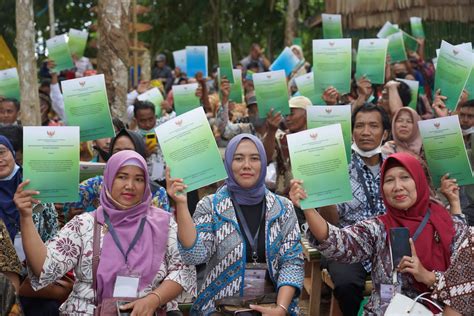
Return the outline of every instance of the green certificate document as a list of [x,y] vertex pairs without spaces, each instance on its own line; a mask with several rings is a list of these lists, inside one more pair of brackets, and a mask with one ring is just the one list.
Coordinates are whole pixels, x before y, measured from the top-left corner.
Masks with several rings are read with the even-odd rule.
[[80,182],[96,176],[103,175],[103,173],[105,169],[106,163],[90,162],[81,161],[79,162],[80,172]]
[[408,106],[416,111],[417,102],[419,89],[419,83],[417,80],[413,80],[403,79],[397,78],[397,80],[405,83],[409,86],[411,93],[411,100]]
[[383,84],[385,81],[385,67],[388,44],[388,39],[360,39],[358,45],[356,69],[356,79],[364,76],[374,84]]
[[351,160],[352,130],[351,127],[351,105],[338,105],[336,106],[312,106],[307,109],[307,127],[308,129],[321,127],[324,126],[336,124],[340,124],[341,125],[347,160],[349,164]]
[[230,91],[229,100],[234,102],[237,103],[243,103],[243,95],[242,74],[242,70],[240,69],[233,69],[233,71],[234,83],[230,84]]
[[407,33],[402,31],[403,35],[404,44],[407,50],[416,52],[418,48],[418,43],[415,37],[412,36]]
[[388,21],[387,21],[376,35],[377,38],[387,38],[388,36],[399,32],[398,26],[392,24]]
[[403,37],[403,32],[399,32],[386,37],[389,41],[388,46],[388,54],[390,55],[391,59],[391,63],[394,63],[407,60],[407,57],[405,45]]
[[311,72],[297,77],[296,76],[295,81],[296,85],[300,94],[310,99],[311,100],[313,105],[325,105],[325,103],[322,99],[322,95],[318,95],[316,92],[314,84],[314,76],[313,72]]
[[470,75],[467,81],[464,89],[468,92],[469,96],[469,99],[473,99],[474,97],[474,51],[472,54],[473,64],[473,66],[471,70]]
[[322,19],[323,35],[324,39],[338,39],[343,38],[341,15],[339,14],[322,14]]
[[282,70],[259,73],[253,73],[253,79],[256,97],[258,103],[259,115],[260,118],[266,118],[268,112],[273,108],[275,112],[279,112],[283,115],[290,114],[289,101],[288,94],[285,71]]
[[11,69],[0,70],[0,96],[8,98],[14,98],[20,101],[20,89],[19,78],[18,73],[16,68],[9,68]]
[[448,172],[451,178],[457,179],[458,185],[474,184],[474,180],[472,172],[472,168],[466,151],[460,126],[458,116],[453,116],[443,117],[434,119],[419,121],[418,123],[423,142],[423,146],[426,158],[433,183],[436,188],[440,187],[440,178]]
[[115,132],[113,127],[103,74],[67,80],[61,82],[63,92],[67,124],[70,126],[80,126],[80,141],[85,141],[111,137],[115,136]]
[[308,196],[305,200],[301,200],[301,208],[305,209],[330,205],[347,201],[352,200],[352,191],[349,178],[348,165],[346,158],[344,143],[340,124],[335,124],[322,127],[310,129],[297,133],[287,135],[288,146],[292,172],[295,179],[303,180],[303,186]]
[[435,77],[434,92],[441,88],[441,95],[448,97],[445,102],[446,105],[452,112],[455,108],[472,70],[473,64],[472,52],[466,50],[461,48],[455,47],[447,42],[442,41],[438,59]]
[[187,192],[192,191],[205,186],[227,178],[227,174],[225,170],[223,162],[205,113],[203,108],[199,107],[172,119],[158,126],[155,130],[157,135],[161,135],[158,140],[164,156],[166,164],[170,167],[171,177],[176,178],[182,178],[187,186]]
[[148,101],[154,104],[155,106],[155,113],[157,117],[161,117],[162,111],[161,104],[164,100],[163,96],[159,89],[155,87],[139,95],[138,95],[137,99],[140,101]]
[[234,83],[232,58],[231,43],[218,43],[217,46],[218,59],[219,63],[219,67],[221,74],[221,76],[225,76],[229,81],[230,83]]
[[196,91],[198,88],[198,83],[190,83],[192,84],[176,85],[172,86],[174,105],[176,115],[180,115],[201,106],[200,105],[200,99],[196,95]]
[[49,127],[25,126],[23,129],[23,178],[31,181],[27,188],[37,190],[40,194],[34,197],[44,202],[52,202],[57,203],[74,202],[79,200],[79,194],[78,190],[79,180],[79,126],[59,126]]
[[68,40],[68,44],[71,55],[75,54],[78,58],[83,57],[86,46],[88,37],[88,32],[86,31],[82,31],[71,28],[68,35],[69,39]]
[[332,86],[336,88],[340,94],[344,94],[350,92],[351,72],[352,62],[351,39],[335,39],[333,40],[313,40],[313,67],[315,90],[318,95],[322,95],[329,86]]
[[73,62],[67,41],[66,34],[62,34],[54,37],[46,41],[46,45],[48,50],[48,58],[54,61],[56,66],[53,71],[56,72],[73,68],[74,66]]
[[410,17],[410,23],[412,35],[417,38],[425,38],[424,29],[423,30],[422,19],[419,17]]

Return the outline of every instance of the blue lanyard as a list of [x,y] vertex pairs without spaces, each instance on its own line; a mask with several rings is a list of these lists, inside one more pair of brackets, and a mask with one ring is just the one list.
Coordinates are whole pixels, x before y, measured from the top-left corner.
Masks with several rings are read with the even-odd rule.
[[143,233],[143,231],[144,225],[146,221],[146,217],[143,217],[140,222],[139,227],[133,239],[128,248],[127,252],[124,252],[123,248],[119,239],[115,231],[108,215],[105,211],[104,216],[105,222],[107,225],[109,229],[109,231],[117,247],[120,251],[125,259],[126,264],[128,260],[128,256],[131,250],[132,250]]

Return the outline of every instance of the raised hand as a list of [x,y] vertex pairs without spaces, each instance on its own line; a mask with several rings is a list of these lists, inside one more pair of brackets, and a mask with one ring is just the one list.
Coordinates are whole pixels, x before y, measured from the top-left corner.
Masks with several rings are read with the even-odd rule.
[[188,186],[184,184],[183,179],[177,178],[171,178],[169,166],[168,168],[167,166],[165,176],[166,174],[166,188],[167,192],[172,199],[177,203],[175,204],[187,204],[187,195],[185,191],[187,187]]
[[302,185],[304,181],[296,179],[292,179],[290,182],[290,190],[289,195],[290,199],[293,203],[295,205],[300,208],[300,200],[307,198],[307,195]]
[[33,212],[33,204],[37,204],[41,202],[32,196],[40,194],[40,192],[35,190],[25,190],[24,187],[30,183],[30,180],[26,180],[19,185],[14,195],[13,199],[16,206],[22,217],[31,217]]

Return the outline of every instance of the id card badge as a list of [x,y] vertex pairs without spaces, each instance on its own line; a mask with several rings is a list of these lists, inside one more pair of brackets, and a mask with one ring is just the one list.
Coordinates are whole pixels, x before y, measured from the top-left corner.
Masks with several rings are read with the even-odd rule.
[[386,303],[390,303],[395,294],[401,292],[401,285],[391,284],[381,284],[380,291],[381,302]]
[[244,283],[244,296],[257,296],[265,294],[265,288],[267,268],[266,264],[262,263],[247,263],[245,268]]
[[138,288],[140,279],[140,275],[137,273],[133,273],[121,271],[117,275],[114,288],[113,297],[130,297],[134,298],[138,297]]

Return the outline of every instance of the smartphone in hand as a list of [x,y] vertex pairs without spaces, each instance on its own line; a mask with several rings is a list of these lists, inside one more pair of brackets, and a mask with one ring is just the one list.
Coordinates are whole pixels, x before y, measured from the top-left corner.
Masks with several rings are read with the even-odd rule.
[[390,228],[390,242],[392,257],[392,262],[395,268],[399,264],[403,256],[411,256],[411,248],[409,242],[410,237],[408,228],[403,227]]

